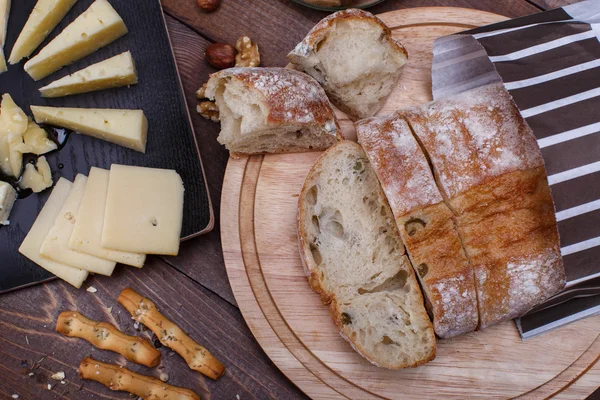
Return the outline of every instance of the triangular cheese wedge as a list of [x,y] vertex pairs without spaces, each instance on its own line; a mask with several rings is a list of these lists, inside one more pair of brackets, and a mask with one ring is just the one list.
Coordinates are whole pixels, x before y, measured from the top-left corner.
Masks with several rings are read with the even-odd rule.
[[14,45],[9,58],[9,64],[17,64],[22,58],[29,57],[39,46],[65,16],[77,0],[38,0],[19,36]]
[[90,66],[53,82],[46,86],[39,89],[43,97],[58,97],[71,95],[137,84],[137,75],[133,59],[130,52],[129,51]]
[[90,54],[114,41],[128,32],[124,22],[107,0],[96,0],[89,8],[68,26],[36,55],[25,64],[24,69],[35,81],[39,80],[64,67]]
[[10,12],[11,4],[11,0],[0,0],[0,73],[7,72],[7,67],[3,49],[5,44],[7,32],[8,22]]

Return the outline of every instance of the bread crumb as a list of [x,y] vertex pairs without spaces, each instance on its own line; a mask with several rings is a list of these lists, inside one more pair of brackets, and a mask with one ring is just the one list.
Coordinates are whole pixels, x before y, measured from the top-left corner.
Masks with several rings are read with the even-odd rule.
[[53,386],[51,384],[47,384],[47,388],[48,390],[52,390]]
[[62,371],[61,371],[54,373],[50,378],[54,380],[60,381],[64,379],[65,377],[65,373]]

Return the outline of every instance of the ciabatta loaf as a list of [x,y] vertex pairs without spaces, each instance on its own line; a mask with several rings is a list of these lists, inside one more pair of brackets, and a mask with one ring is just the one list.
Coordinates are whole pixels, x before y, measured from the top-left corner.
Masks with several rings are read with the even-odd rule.
[[469,91],[453,97],[401,112],[401,116],[407,120],[429,158],[440,190],[455,215],[456,224],[467,256],[474,270],[478,301],[480,328],[522,315],[535,306],[560,291],[565,286],[565,274],[561,256],[553,202],[547,180],[542,156],[533,133],[521,115],[509,94],[501,85],[491,85]]
[[352,119],[356,120],[372,116],[380,109],[400,76],[408,56],[406,51],[402,45],[393,40],[390,30],[383,22],[368,12],[356,9],[348,9],[330,15],[318,23],[287,57],[291,62],[312,76],[324,87],[332,102]]
[[427,308],[432,316],[435,332],[440,338],[447,338],[474,331],[478,324],[478,309],[473,271],[462,246],[460,238],[455,228],[452,212],[446,204],[437,186],[425,156],[412,134],[406,121],[396,113],[385,117],[378,117],[362,120],[355,124],[359,140],[371,162],[386,195],[411,261],[421,283],[426,299]]
[[218,141],[228,149],[233,157],[244,155],[268,153],[280,153],[325,150],[342,139],[340,128],[326,94],[316,81],[306,74],[294,70],[279,68],[230,68],[211,75],[205,92],[207,97],[216,101],[220,113],[221,129]]
[[388,368],[414,367],[433,359],[435,355],[435,336],[425,308],[418,282],[407,258],[391,212],[367,157],[358,144],[345,140],[326,151],[314,165],[307,177],[299,199],[299,236],[300,252],[310,284],[326,304],[330,302],[331,314],[342,335],[362,355],[376,365]]

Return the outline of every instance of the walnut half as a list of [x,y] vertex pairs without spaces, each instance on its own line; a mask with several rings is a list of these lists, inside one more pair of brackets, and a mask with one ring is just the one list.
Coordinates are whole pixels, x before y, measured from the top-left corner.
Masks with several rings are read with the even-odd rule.
[[197,106],[197,111],[201,116],[214,122],[219,122],[220,120],[219,114],[219,110],[217,106],[214,102],[210,101],[202,101]]
[[258,67],[260,64],[260,56],[259,49],[257,44],[252,42],[250,38],[246,36],[241,36],[237,41],[235,47],[238,52],[236,56],[236,67]]

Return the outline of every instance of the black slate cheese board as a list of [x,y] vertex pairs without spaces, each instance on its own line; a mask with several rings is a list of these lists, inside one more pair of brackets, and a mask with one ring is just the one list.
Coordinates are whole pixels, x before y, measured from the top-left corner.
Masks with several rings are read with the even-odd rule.
[[[109,169],[111,164],[124,164],[176,170],[182,177],[185,188],[182,240],[210,231],[213,226],[213,213],[209,198],[201,161],[170,42],[162,9],[159,0],[132,1],[128,0],[109,0],[114,9],[119,13],[129,30],[128,34],[88,56],[35,83],[23,69],[26,59],[15,65],[9,65],[8,73],[0,74],[0,94],[8,92],[28,116],[32,116],[29,106],[34,105],[61,107],[143,109],[149,125],[146,155],[105,141],[78,134],[70,134],[62,149],[46,154],[55,184],[61,176],[73,181],[78,172],[87,175],[92,166]],[[6,291],[52,279],[52,275],[17,252],[19,247],[51,192],[49,190],[17,200],[11,213],[9,226],[0,226],[0,293]],[[139,84],[132,86],[76,95],[61,98],[45,99],[40,96],[38,88],[90,65],[130,50],[137,66]],[[5,50],[7,57],[37,0],[32,0],[12,1]],[[33,55],[35,55],[70,23],[89,7],[93,0],[79,0]]]

